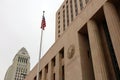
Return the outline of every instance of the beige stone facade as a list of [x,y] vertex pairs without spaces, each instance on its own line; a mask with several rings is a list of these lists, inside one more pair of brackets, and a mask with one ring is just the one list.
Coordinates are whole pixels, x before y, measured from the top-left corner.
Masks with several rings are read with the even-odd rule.
[[[56,13],[56,40],[54,44],[53,45],[43,57],[40,61],[40,69],[39,74],[40,72],[40,79],[38,80],[120,80],[120,35],[120,5],[120,1],[118,0],[64,0],[64,1],[61,6]],[[25,80],[36,80],[37,70],[37,63],[36,65],[30,72],[27,76]]]
[[13,60],[13,64],[9,67],[6,73],[4,80],[24,80],[24,79],[30,70],[30,57],[28,53],[25,48],[24,48],[20,49],[20,50],[15,56]]

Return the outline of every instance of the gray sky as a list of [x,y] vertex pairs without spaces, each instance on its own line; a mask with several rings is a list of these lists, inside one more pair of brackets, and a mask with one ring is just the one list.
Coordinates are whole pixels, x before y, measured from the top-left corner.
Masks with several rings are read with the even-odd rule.
[[41,28],[40,30],[42,15],[43,10],[45,11],[46,27],[44,31],[43,39],[42,54],[42,55],[46,53],[49,48],[51,47],[55,40],[55,14],[57,10],[60,6],[64,0],[0,0],[0,80],[4,80],[4,77],[6,72],[8,68],[12,63],[14,57],[17,52],[23,47],[25,47],[27,50],[30,56],[31,68],[32,69],[37,62],[38,60],[39,48],[40,38],[40,34]]

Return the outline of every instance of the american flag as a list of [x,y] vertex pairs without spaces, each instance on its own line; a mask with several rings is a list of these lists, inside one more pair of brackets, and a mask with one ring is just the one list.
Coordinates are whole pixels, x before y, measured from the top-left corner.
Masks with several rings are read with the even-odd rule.
[[43,29],[43,31],[46,26],[46,23],[45,18],[43,13],[43,15],[41,25],[41,29]]

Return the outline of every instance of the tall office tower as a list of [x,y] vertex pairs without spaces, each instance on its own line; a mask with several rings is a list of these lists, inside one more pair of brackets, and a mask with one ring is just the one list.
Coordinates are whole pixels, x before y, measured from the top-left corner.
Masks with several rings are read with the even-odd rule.
[[[64,0],[64,1],[56,13],[56,40],[54,44],[53,45],[43,57],[40,61],[40,72],[39,70],[40,79],[38,80],[120,80],[120,0]],[[36,76],[37,67],[38,63],[31,71],[25,79],[26,80],[36,80],[37,74]]]
[[90,0],[64,0],[63,4],[62,5],[58,10],[56,13],[56,41],[58,39],[67,28],[68,27],[70,26],[68,25],[72,25],[71,24],[77,16],[87,4]]
[[30,57],[28,53],[25,48],[23,48],[20,50],[19,51],[15,56],[13,60],[13,64],[9,67],[6,73],[4,80],[24,80],[24,79],[30,70]]

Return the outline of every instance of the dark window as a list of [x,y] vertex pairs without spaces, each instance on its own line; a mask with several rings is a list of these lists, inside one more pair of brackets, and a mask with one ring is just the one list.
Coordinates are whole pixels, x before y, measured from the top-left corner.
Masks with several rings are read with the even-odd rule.
[[66,2],[67,5],[68,1],[68,0]]
[[80,8],[82,11],[83,7],[83,1],[82,0],[78,0],[80,1]]
[[55,73],[53,73],[53,80],[55,80]]
[[60,16],[57,18],[60,19]]
[[57,36],[60,37],[60,35]]
[[58,12],[58,15],[60,15],[60,12]]
[[67,12],[66,10],[67,18],[67,27],[69,24],[69,15],[68,4],[66,7]]
[[75,5],[75,9],[76,17],[78,14],[78,9],[77,4],[77,0],[74,0]]
[[65,6],[66,5],[63,5],[63,9]]
[[35,75],[34,80],[36,80],[36,76]]
[[65,10],[63,10],[63,32],[65,29]]
[[45,67],[45,72],[48,73],[48,63]]
[[64,66],[62,66],[62,80],[65,80],[64,68]]
[[73,11],[72,0],[70,0],[70,4],[71,14],[71,21],[73,21]]
[[60,28],[60,25],[57,27]]
[[61,21],[58,21],[58,25],[60,22]]
[[58,30],[58,33],[60,33],[60,30]]
[[52,60],[52,65],[55,66],[55,56]]
[[63,58],[64,58],[64,48],[63,48],[58,52],[60,53],[60,57]]
[[43,79],[42,78],[42,71],[40,71],[39,74],[39,80]]

